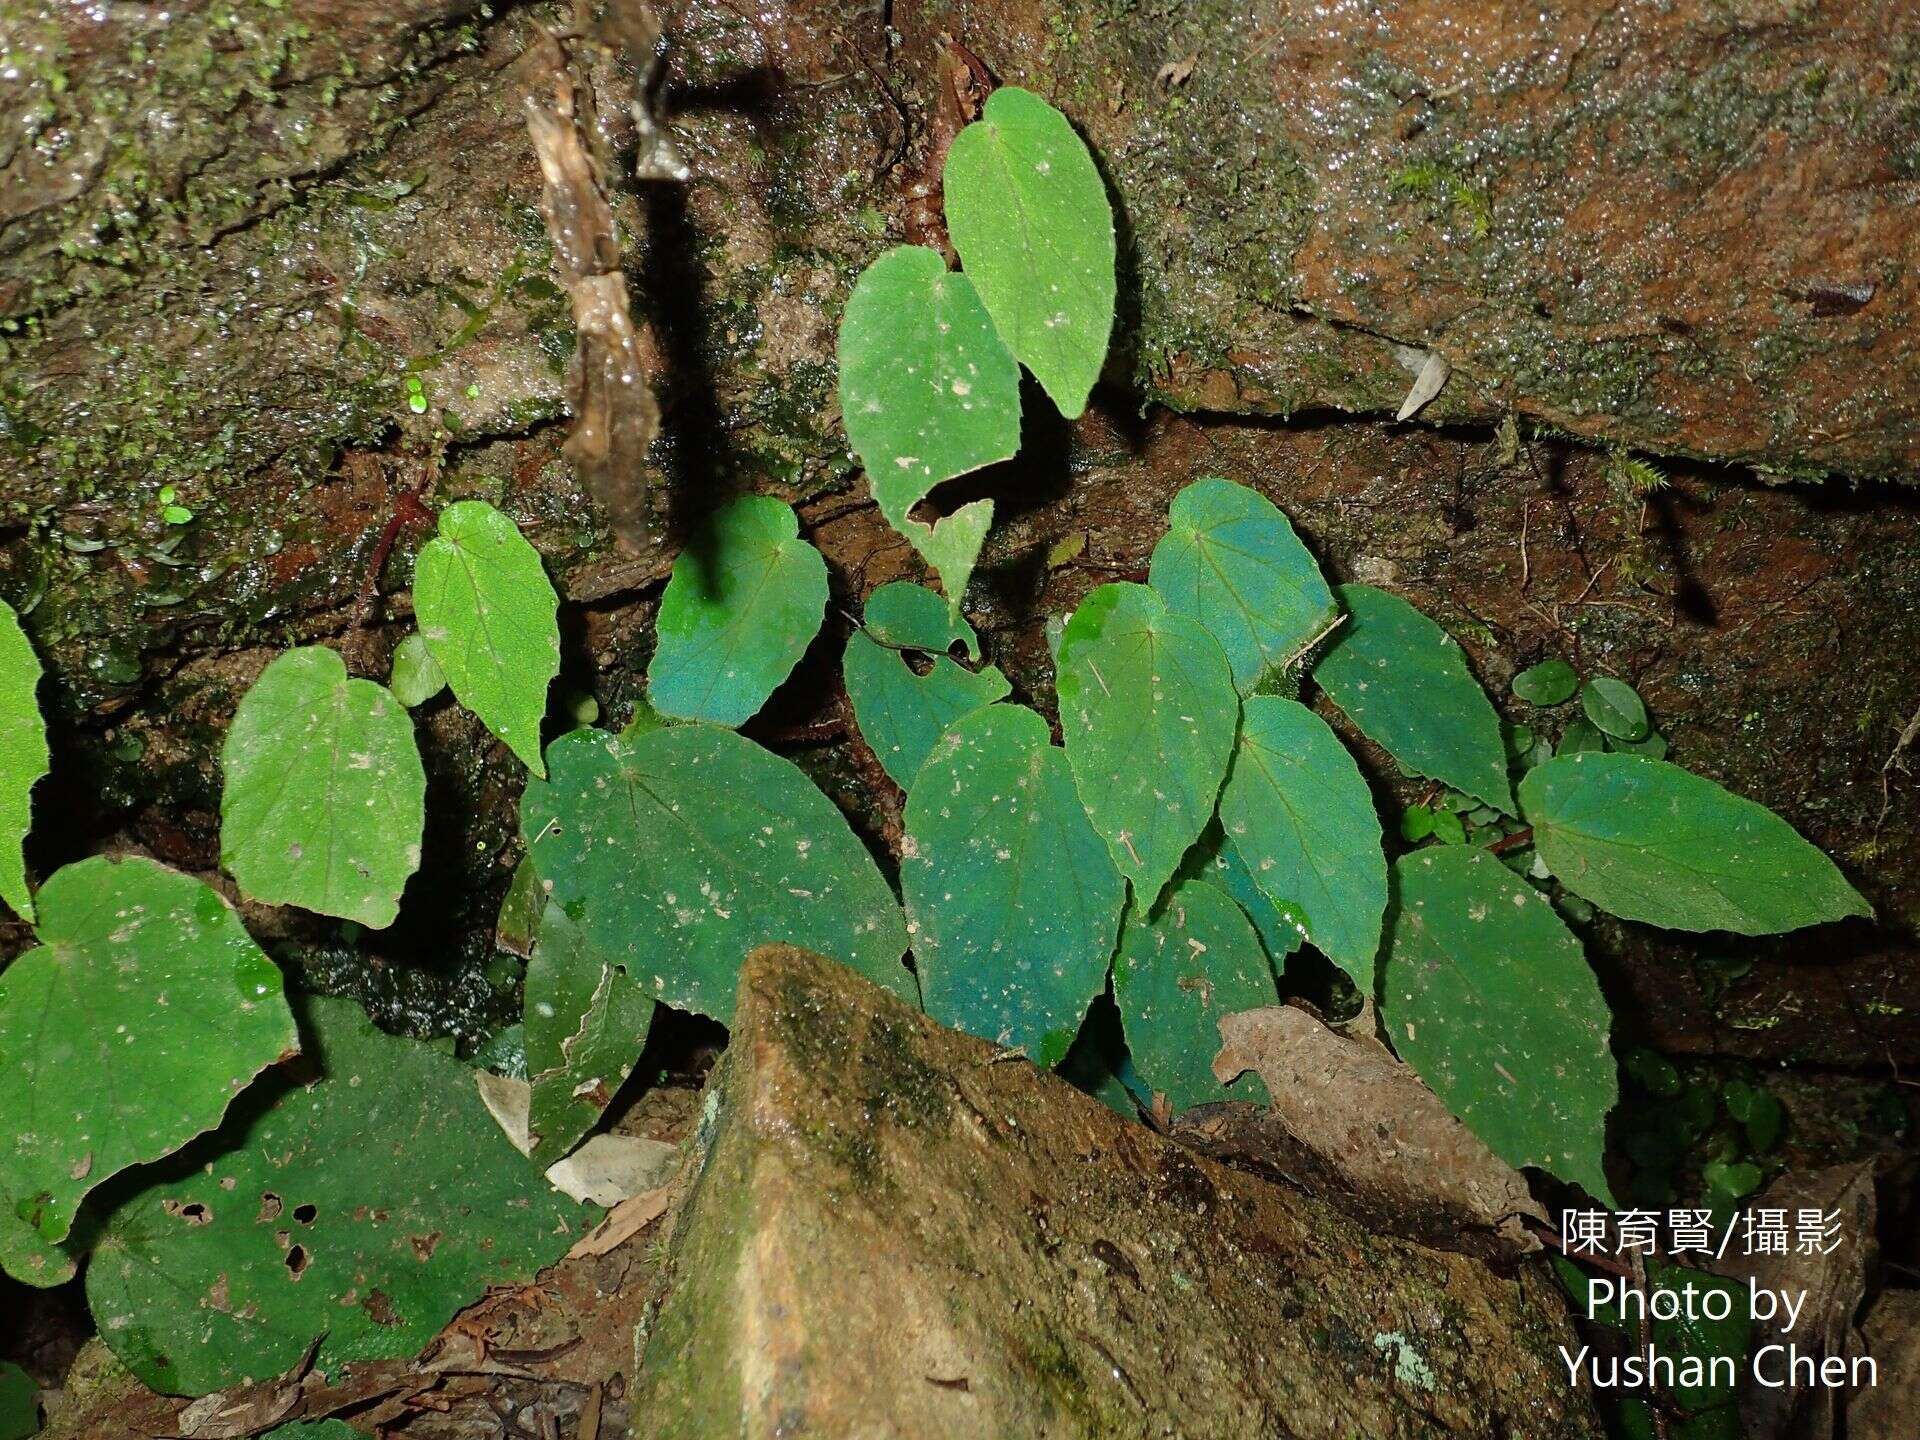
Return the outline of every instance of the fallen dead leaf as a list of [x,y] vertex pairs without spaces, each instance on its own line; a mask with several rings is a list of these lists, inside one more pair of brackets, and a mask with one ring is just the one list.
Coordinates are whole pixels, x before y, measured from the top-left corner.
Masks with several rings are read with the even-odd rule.
[[[574,1200],[612,1207],[624,1200],[660,1183],[678,1162],[679,1147],[643,1137],[603,1134],[589,1137],[579,1148],[544,1171],[548,1182]],[[529,1155],[533,1146],[529,1124],[531,1089],[530,1083],[481,1070],[475,1072],[476,1085],[487,1109],[521,1155]]]
[[567,1259],[605,1255],[632,1238],[667,1211],[672,1185],[662,1185],[656,1189],[633,1196],[617,1205],[597,1227],[579,1240],[568,1253]]

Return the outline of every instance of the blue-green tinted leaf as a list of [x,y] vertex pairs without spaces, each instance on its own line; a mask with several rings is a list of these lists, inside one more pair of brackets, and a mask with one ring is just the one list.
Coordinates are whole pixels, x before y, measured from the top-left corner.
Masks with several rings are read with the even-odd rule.
[[1057,690],[1066,749],[1085,810],[1144,903],[1152,902],[1212,815],[1233,746],[1239,706],[1230,668],[1217,642],[1198,623],[1169,611],[1154,590],[1131,583],[1101,586],[1084,599],[1067,626],[1060,650]]
[[522,803],[521,826],[552,906],[561,906],[594,951],[624,968],[656,1001],[730,1021],[739,966],[754,947],[783,941],[841,961],[904,998],[914,999],[913,978],[902,962],[908,939],[898,905],[874,863],[840,813],[798,768],[732,732],[709,725],[687,724],[658,729],[625,741],[592,729],[572,732],[549,746],[550,781],[530,783]]
[[676,561],[657,616],[658,645],[648,670],[649,700],[662,716],[737,726],[757,712],[796,665],[821,625],[827,596],[826,564],[817,550],[798,536],[798,521],[789,505],[767,497],[746,497],[723,508],[698,529]]
[[627,973],[592,950],[561,906],[545,908],[524,983],[524,1043],[530,1090],[528,1125],[532,1141],[531,1157],[544,1167],[563,1157],[589,1132],[630,1074],[644,1046],[655,1005]]
[[1170,510],[1170,527],[1151,555],[1150,583],[1172,610],[1200,622],[1221,643],[1241,694],[1250,694],[1268,673],[1294,659],[1331,624],[1339,612],[1311,554],[1299,540],[1286,516],[1255,490],[1225,480],[1208,478],[1194,482],[1176,495]]
[[1298,921],[1282,913],[1259,887],[1246,860],[1216,822],[1206,832],[1183,868],[1181,873],[1203,879],[1225,891],[1238,904],[1252,924],[1277,973],[1284,959],[1298,948],[1303,938]]
[[1344,714],[1410,772],[1440,781],[1510,814],[1514,808],[1498,717],[1466,665],[1459,647],[1443,629],[1402,599],[1367,585],[1344,585],[1335,591],[1349,616],[1312,674]]
[[921,768],[908,797],[902,884],[914,928],[914,951],[928,1013],[946,1024],[1021,1050],[1043,1065],[1065,1057],[1090,1003],[1103,989],[1126,892],[1124,883],[1080,805],[1065,757],[1051,743],[1045,721],[1024,707],[996,705],[964,718],[943,734]]
[[1038,95],[1007,85],[992,92],[979,119],[954,138],[943,174],[945,214],[954,246],[1007,348],[1029,369],[1067,419],[1079,417],[1103,366],[1114,319],[1116,242],[1110,202],[1089,151],[1066,118]]
[[1747,935],[1768,934],[1850,916],[1871,916],[1872,910],[1829,859],[1770,810],[1667,762],[1643,756],[1590,751],[1549,761],[1530,772],[1521,784],[1521,802],[1539,852],[1556,878],[1577,894],[1621,918],[1682,930],[1725,930]]
[[1611,677],[1600,676],[1588,680],[1581,688],[1582,708],[1588,720],[1607,736],[1630,742],[1644,740],[1649,731],[1649,721],[1644,702],[1629,685]]
[[863,623],[868,634],[882,645],[917,649],[935,654],[946,654],[956,642],[963,644],[969,660],[979,659],[978,638],[971,624],[951,612],[943,599],[923,586],[897,580],[880,587],[867,599]]
[[1543,897],[1483,850],[1461,847],[1429,847],[1401,857],[1394,866],[1395,891],[1383,964],[1382,1003],[1388,1036],[1397,1050],[1466,1125],[1509,1165],[1538,1167],[1611,1201],[1602,1166],[1606,1117],[1617,1098],[1617,1069],[1608,1044],[1610,1012],[1578,943]]
[[916,675],[900,653],[875,642],[862,630],[850,636],[844,662],[844,678],[858,727],[885,771],[903,789],[911,787],[915,773],[937,739],[954,721],[1009,695],[1011,687],[998,669],[989,665],[976,674],[966,670],[945,655],[935,655],[928,675]]
[[0,601],[0,736],[6,737],[0,745],[0,898],[23,919],[34,920],[34,909],[26,878],[23,845],[31,826],[31,790],[48,771],[49,757],[44,721],[38,709],[36,691],[42,668],[11,607]]

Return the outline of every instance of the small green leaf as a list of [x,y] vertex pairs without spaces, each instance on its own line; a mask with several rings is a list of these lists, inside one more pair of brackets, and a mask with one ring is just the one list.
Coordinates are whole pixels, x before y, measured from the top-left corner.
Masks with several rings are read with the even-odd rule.
[[525,959],[531,955],[545,906],[545,895],[531,857],[523,856],[514,870],[497,916],[494,939],[497,948]]
[[821,626],[827,595],[826,566],[818,551],[798,535],[798,519],[786,503],[766,497],[746,497],[723,508],[702,525],[675,562],[658,614],[658,646],[648,669],[649,701],[662,716],[737,726],[755,714],[790,673]]
[[1469,672],[1459,647],[1443,629],[1402,599],[1367,585],[1344,585],[1335,591],[1350,615],[1312,674],[1344,714],[1410,772],[1440,781],[1508,814],[1514,810],[1498,716]]
[[1094,997],[1103,991],[1126,888],[1077,800],[1067,760],[1050,742],[1047,723],[1025,707],[995,705],[960,720],[938,740],[914,782],[905,810],[907,840],[901,875],[927,1011],[935,1020],[1022,1051],[1043,1066],[1063,1060]]
[[1453,845],[1461,845],[1466,843],[1465,826],[1458,813],[1444,808],[1434,814],[1434,836],[1444,844]]
[[524,1035],[530,1084],[529,1129],[534,1142],[530,1157],[544,1167],[564,1157],[590,1131],[629,1075],[644,1045],[655,1006],[623,969],[596,955],[561,906],[546,907],[525,980]]
[[1066,750],[1086,812],[1144,904],[1153,901],[1212,815],[1233,747],[1239,705],[1230,667],[1217,642],[1196,622],[1169,611],[1155,591],[1136,584],[1109,584],[1089,593],[1071,618],[1061,641],[1057,689]]
[[1616,1066],[1608,1044],[1610,1013],[1578,941],[1558,919],[1549,903],[1492,857],[1473,847],[1437,847],[1411,852],[1394,864],[1395,892],[1385,953],[1382,1002],[1389,1037],[1397,1050],[1472,1131],[1511,1166],[1536,1166],[1612,1201],[1602,1166],[1606,1117],[1618,1097]]
[[1364,996],[1374,994],[1374,966],[1387,899],[1387,869],[1371,793],[1355,762],[1325,722],[1297,702],[1275,697],[1256,697],[1245,701],[1238,744],[1220,802],[1220,819],[1227,836],[1247,863],[1256,884],[1306,938],[1348,973]]
[[1588,752],[1599,752],[1606,748],[1606,737],[1585,718],[1576,718],[1567,724],[1554,750],[1555,756],[1564,756]]
[[977,500],[930,526],[909,514],[939,483],[1013,456],[1020,445],[1019,366],[1002,342],[968,277],[949,272],[939,253],[912,245],[889,250],[862,273],[847,304],[839,333],[840,397],[846,431],[883,515],[939,574],[951,607],[957,609],[992,517],[992,502]]
[[0,898],[25,920],[33,921],[35,912],[26,877],[23,843],[31,828],[31,790],[48,771],[49,759],[45,725],[37,704],[36,689],[43,670],[11,607],[0,601],[0,735],[7,737],[0,749]]
[[338,654],[315,645],[289,651],[269,665],[238,705],[223,747],[222,863],[248,897],[269,904],[291,904],[379,929],[393,922],[405,883],[418,867],[424,821],[425,777],[411,722],[390,691],[370,681],[350,679]]
[[1169,532],[1152,551],[1150,583],[1173,611],[1200,622],[1219,642],[1232,668],[1235,684],[1243,695],[1251,694],[1267,674],[1293,660],[1334,621],[1339,612],[1312,556],[1299,540],[1286,516],[1263,496],[1248,487],[1219,479],[1200,479],[1182,490],[1171,503]]
[[1629,742],[1643,740],[1649,732],[1649,721],[1644,703],[1632,687],[1616,679],[1602,676],[1590,679],[1580,689],[1582,708],[1588,720],[1605,735]]
[[1092,156],[1065,116],[1035,94],[1005,85],[989,96],[981,118],[961,131],[950,148],[943,175],[945,215],[954,246],[1006,348],[1031,371],[1066,418],[1079,417],[1104,364],[1114,319],[1116,242],[1110,202]]
[[1521,802],[1538,850],[1556,878],[1577,894],[1619,917],[1680,930],[1726,930],[1745,935],[1775,933],[1848,916],[1871,916],[1872,910],[1829,859],[1769,810],[1668,762],[1634,755],[1587,752],[1551,761],[1530,772],[1521,785]]
[[1560,705],[1573,696],[1579,684],[1578,675],[1566,661],[1551,658],[1518,673],[1511,684],[1516,697],[1535,705],[1548,707]]
[[142,1382],[165,1393],[194,1394],[282,1375],[322,1337],[312,1364],[325,1375],[348,1363],[413,1356],[458,1310],[490,1286],[522,1284],[566,1251],[589,1211],[550,1190],[539,1169],[518,1153],[481,1102],[471,1067],[426,1045],[381,1034],[351,1000],[303,1000],[302,1031],[322,1076],[315,1084],[282,1083],[273,1097],[196,1146],[144,1188],[127,1193],[108,1215],[86,1277],[87,1299],[108,1345]]
[[[935,653],[929,673],[917,675],[899,652],[874,641],[868,631],[856,631],[849,639],[843,667],[844,680],[859,730],[887,774],[904,789],[911,788],[916,773],[935,741],[956,720],[1008,696],[1011,687],[997,667],[988,666],[976,674],[968,671],[944,654]],[[911,586],[936,604],[944,614],[944,605],[930,592]]]
[[0,1440],[27,1440],[39,1432],[38,1388],[19,1366],[10,1362],[0,1362]]
[[1434,835],[1436,814],[1432,808],[1422,805],[1413,805],[1403,810],[1399,828],[1402,839],[1413,844]]
[[[1218,1023],[1221,1017],[1277,1003],[1278,996],[1268,956],[1246,915],[1224,892],[1201,880],[1182,880],[1174,886],[1150,918],[1130,917],[1123,929],[1114,970],[1114,991],[1133,1060],[1144,1080],[1177,1110],[1230,1096],[1211,1071],[1211,1062],[1221,1043]],[[1257,1077],[1239,1082],[1231,1096],[1266,1103],[1268,1098]]]
[[456,696],[536,774],[543,774],[539,737],[549,684],[559,671],[558,600],[537,553],[510,519],[485,502],[463,501],[448,506],[439,514],[439,535],[422,548],[416,566],[414,601],[422,635]]
[[1723,1202],[1740,1200],[1759,1188],[1763,1176],[1758,1167],[1747,1161],[1714,1160],[1703,1166],[1702,1177],[1714,1197]]
[[[231,1101],[261,1070],[296,1049],[295,1033],[278,969],[250,938],[232,907],[210,886],[145,859],[112,860],[96,856],[62,868],[40,890],[39,945],[0,972],[0,1128],[10,1139],[0,1150],[0,1204],[50,1245],[67,1237],[82,1197],[123,1169],[164,1157],[219,1121]],[[0,1231],[0,1264],[30,1284],[59,1280],[45,1253],[17,1252],[10,1231]]]
[[880,586],[866,601],[863,624],[867,634],[884,646],[917,649],[933,654],[947,654],[955,643],[963,644],[969,660],[979,660],[978,638],[972,626],[964,619],[952,614],[940,596],[920,585],[899,581]]
[[783,941],[841,961],[895,993],[914,999],[913,977],[901,962],[908,942],[898,905],[870,856],[838,810],[796,766],[730,731],[701,723],[661,728],[625,741],[591,729],[572,732],[548,747],[552,778],[530,784],[521,804],[521,826],[552,905],[562,907],[595,952],[623,968],[657,1001],[729,1022],[740,965],[754,947]]
[[1641,740],[1623,740],[1613,736],[1606,736],[1605,747],[1609,750],[1641,755],[1656,759],[1665,759],[1669,749],[1668,741],[1660,732],[1651,730]]
[[408,709],[415,709],[438,695],[447,685],[446,677],[423,636],[416,631],[404,637],[395,648],[392,660],[389,685],[395,696]]

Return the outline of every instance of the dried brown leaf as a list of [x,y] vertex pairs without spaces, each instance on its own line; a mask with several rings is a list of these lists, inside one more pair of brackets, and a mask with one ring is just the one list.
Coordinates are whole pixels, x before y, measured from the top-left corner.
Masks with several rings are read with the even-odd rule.
[[597,1227],[579,1240],[568,1253],[567,1259],[604,1255],[619,1247],[662,1215],[668,1207],[672,1185],[664,1186],[633,1196],[617,1205]]

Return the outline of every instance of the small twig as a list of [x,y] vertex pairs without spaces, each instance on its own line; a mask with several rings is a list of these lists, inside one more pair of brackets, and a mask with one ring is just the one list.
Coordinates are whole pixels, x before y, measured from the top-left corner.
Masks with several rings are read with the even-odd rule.
[[1525,847],[1533,842],[1533,831],[1531,827],[1525,827],[1508,835],[1484,847],[1491,854],[1503,854],[1509,851]]

